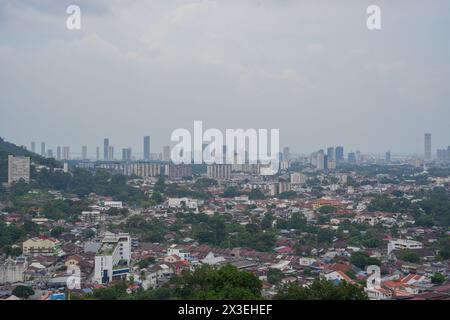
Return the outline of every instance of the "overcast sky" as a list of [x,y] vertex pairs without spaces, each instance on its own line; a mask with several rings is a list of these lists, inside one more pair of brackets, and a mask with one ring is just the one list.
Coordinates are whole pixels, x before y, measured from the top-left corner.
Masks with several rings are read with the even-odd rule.
[[[80,153],[82,145],[88,145],[91,155],[107,136],[116,149],[131,146],[136,154],[142,154],[142,136],[151,135],[152,152],[161,152],[162,145],[168,144],[171,132],[178,127],[192,129],[194,120],[203,120],[205,127],[224,128],[280,128],[281,146],[290,146],[292,151],[305,153],[335,145],[345,145],[346,151],[359,150],[366,152],[423,153],[423,133],[433,133],[433,149],[450,146],[450,1],[446,0],[385,0],[343,0],[339,1],[297,0],[0,0],[0,136],[18,144],[29,146],[31,141],[45,141],[48,147],[55,149],[57,145],[70,145],[73,157]],[[366,27],[366,7],[376,3],[382,8],[382,31],[369,31]],[[66,7],[71,4],[79,5],[82,11],[81,30],[71,31],[66,28]]]

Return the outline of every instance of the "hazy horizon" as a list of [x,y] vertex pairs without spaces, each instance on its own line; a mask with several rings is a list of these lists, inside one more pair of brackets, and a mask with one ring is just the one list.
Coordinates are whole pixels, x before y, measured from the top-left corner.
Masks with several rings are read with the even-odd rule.
[[[247,0],[243,1],[207,0],[137,1],[102,0],[94,1],[0,0],[0,136],[11,142],[30,148],[31,141],[35,141],[37,153],[43,140],[56,156],[56,146],[71,146],[71,156],[81,155],[81,145],[88,145],[88,154],[93,155],[98,145],[103,156],[103,138],[109,138],[118,159],[122,148],[131,147],[134,155],[142,155],[142,136],[151,136],[151,152],[162,152],[162,145],[168,145],[171,132],[178,128],[193,129],[193,120],[202,120],[206,128],[280,128],[280,147],[289,146],[292,153],[307,153],[331,146],[344,145],[345,152],[359,150],[364,153],[423,154],[424,133],[431,132],[433,153],[450,145],[450,46],[448,34],[450,27],[450,2],[445,0],[427,1],[348,0],[344,1]],[[382,31],[369,31],[366,27],[366,7],[375,3],[382,8]],[[66,29],[66,8],[74,3],[82,9],[81,30]]]

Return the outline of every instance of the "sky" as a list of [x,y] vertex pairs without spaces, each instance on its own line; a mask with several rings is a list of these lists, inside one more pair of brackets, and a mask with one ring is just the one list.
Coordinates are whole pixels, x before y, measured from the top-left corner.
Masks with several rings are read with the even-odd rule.
[[[162,152],[162,145],[169,145],[171,132],[179,127],[193,130],[193,120],[202,120],[205,128],[253,128],[280,129],[280,146],[290,146],[291,152],[308,153],[330,146],[343,145],[346,151],[408,153],[423,154],[423,133],[432,132],[434,149],[450,146],[450,0],[340,0],[132,0],[0,0],[0,135],[9,141],[30,147],[30,141],[45,141],[48,148],[69,145],[72,157],[81,154],[81,145],[87,145],[90,155],[108,137],[119,153],[120,148],[131,146],[135,155],[142,155],[142,136],[151,135],[151,152]],[[373,3],[381,8],[382,30],[369,31],[366,26],[367,7]],[[81,9],[81,30],[68,30],[66,7],[76,3]]]

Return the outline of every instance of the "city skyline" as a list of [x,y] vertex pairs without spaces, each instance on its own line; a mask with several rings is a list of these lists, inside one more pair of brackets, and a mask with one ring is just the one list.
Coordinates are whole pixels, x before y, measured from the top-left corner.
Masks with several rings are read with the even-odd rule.
[[28,2],[5,1],[1,3],[0,56],[3,68],[0,77],[1,136],[27,147],[32,139],[46,141],[48,146],[69,145],[74,152],[82,145],[101,146],[101,139],[108,136],[115,145],[140,150],[142,143],[139,138],[149,133],[152,137],[152,148],[159,149],[169,141],[171,131],[181,127],[189,127],[195,119],[203,120],[208,127],[225,128],[280,128],[280,145],[289,146],[294,151],[313,151],[323,146],[345,144],[348,149],[382,153],[389,149],[394,153],[422,153],[423,132],[432,132],[435,146],[448,144],[450,114],[448,89],[450,82],[449,49],[445,32],[450,10],[448,1],[435,1],[424,8],[421,1],[397,2],[378,0],[383,12],[383,29],[376,32],[368,31],[365,24],[367,3],[352,1],[340,4],[305,1],[260,1],[232,4],[222,1],[191,1],[153,2],[139,1],[132,5],[115,1],[79,2],[83,16],[82,29],[75,31],[67,30],[65,23],[68,0],[42,5]]

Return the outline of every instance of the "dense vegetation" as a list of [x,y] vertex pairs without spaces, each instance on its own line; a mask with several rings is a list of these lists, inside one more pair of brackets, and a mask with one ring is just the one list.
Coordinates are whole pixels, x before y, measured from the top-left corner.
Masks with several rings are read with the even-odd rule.
[[244,271],[240,271],[231,265],[227,265],[219,269],[215,269],[209,266],[205,265],[198,268],[193,272],[185,272],[180,276],[174,277],[164,286],[160,288],[146,291],[139,289],[134,293],[130,294],[126,292],[127,287],[127,283],[122,282],[108,288],[96,289],[92,294],[88,294],[84,296],[74,296],[75,299],[112,300],[157,300],[178,299],[189,300],[193,299],[200,300],[214,299],[221,300],[250,300],[261,299],[261,281],[254,274]]
[[275,298],[279,300],[367,300],[367,296],[364,291],[360,286],[349,283],[345,281],[341,281],[336,285],[331,282],[326,280],[316,279],[310,287],[302,287],[296,283],[287,285],[281,288]]

